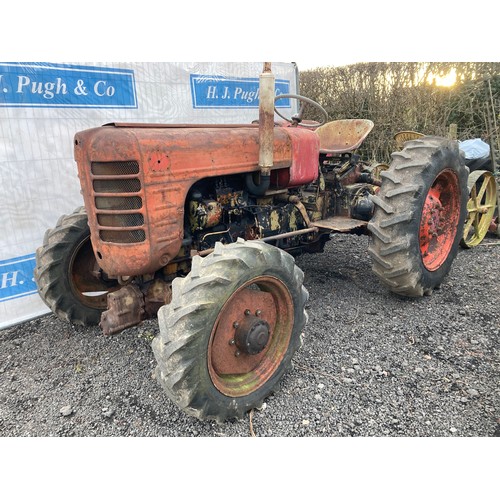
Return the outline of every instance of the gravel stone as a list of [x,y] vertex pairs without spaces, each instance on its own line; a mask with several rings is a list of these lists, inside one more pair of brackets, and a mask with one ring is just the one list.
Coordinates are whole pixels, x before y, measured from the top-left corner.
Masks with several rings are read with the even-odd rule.
[[98,327],[87,328],[70,325],[51,314],[0,331],[0,436],[131,436],[214,437],[273,436],[277,437],[322,436],[500,436],[500,247],[498,238],[488,237],[475,249],[460,250],[451,271],[440,288],[430,296],[414,299],[396,296],[388,291],[373,274],[367,250],[368,237],[349,235],[334,235],[323,253],[297,257],[297,264],[305,273],[305,285],[309,292],[308,312],[309,321],[304,331],[304,344],[294,357],[292,366],[260,410],[253,412],[240,421],[220,424],[210,421],[200,421],[183,413],[169,399],[153,377],[155,363],[150,344],[159,329],[154,319],[113,336],[104,336]]
[[73,408],[69,405],[64,405],[60,410],[60,414],[63,416],[69,416],[73,414]]

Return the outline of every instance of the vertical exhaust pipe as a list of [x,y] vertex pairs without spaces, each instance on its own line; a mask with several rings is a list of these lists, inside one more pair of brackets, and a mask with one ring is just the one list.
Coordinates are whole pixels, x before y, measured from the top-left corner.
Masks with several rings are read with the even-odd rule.
[[258,184],[254,182],[252,173],[247,174],[245,177],[247,187],[250,193],[259,196],[263,195],[268,189],[270,185],[270,181],[271,169],[273,165],[274,141],[274,108],[275,86],[275,79],[271,69],[271,63],[266,61],[259,79],[259,156],[260,180]]
[[270,171],[273,164],[274,128],[274,107],[275,79],[271,69],[271,62],[265,62],[263,70],[259,80],[259,142],[260,146],[259,155],[259,164],[262,176],[270,176]]

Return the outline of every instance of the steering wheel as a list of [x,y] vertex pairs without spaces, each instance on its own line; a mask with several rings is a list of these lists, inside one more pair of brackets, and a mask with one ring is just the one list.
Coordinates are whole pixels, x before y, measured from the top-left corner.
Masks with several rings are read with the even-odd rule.
[[[328,114],[321,105],[314,101],[306,97],[300,95],[292,94],[282,94],[275,97],[275,102],[281,99],[289,98],[298,100],[304,103],[301,105],[297,114],[292,116],[291,119],[287,118],[281,114],[275,107],[274,109],[275,113],[283,119],[295,126],[299,124],[304,127],[314,128],[318,127],[322,125],[328,121]],[[302,118],[306,104],[308,104],[314,107],[319,110],[322,115],[323,120],[319,123],[311,124],[301,124]]]

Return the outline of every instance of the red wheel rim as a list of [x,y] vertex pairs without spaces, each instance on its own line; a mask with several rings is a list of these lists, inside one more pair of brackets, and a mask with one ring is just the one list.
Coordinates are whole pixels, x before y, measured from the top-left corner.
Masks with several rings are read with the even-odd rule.
[[[294,308],[291,296],[283,282],[271,276],[261,276],[246,283],[233,293],[220,311],[211,334],[208,349],[208,368],[212,382],[221,393],[231,397],[240,397],[250,394],[264,385],[277,370],[286,354],[292,334],[294,321]],[[269,335],[265,346],[261,352],[254,354],[244,352],[235,341],[235,332],[249,321],[252,325],[265,323]]]
[[103,281],[99,276],[99,269],[92,248],[90,236],[80,243],[76,249],[70,261],[68,273],[70,277],[70,284],[74,294],[82,304],[88,307],[96,309],[105,310],[107,306],[107,294],[120,288],[115,279],[108,282]]
[[419,234],[420,251],[425,268],[430,271],[435,271],[444,263],[449,254],[456,237],[460,218],[460,189],[458,177],[454,171],[446,169],[437,176],[427,194],[422,211]]

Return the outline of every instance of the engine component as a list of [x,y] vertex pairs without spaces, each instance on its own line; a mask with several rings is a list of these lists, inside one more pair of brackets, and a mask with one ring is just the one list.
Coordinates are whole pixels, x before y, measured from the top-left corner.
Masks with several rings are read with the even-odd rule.
[[107,298],[108,304],[108,309],[102,313],[101,318],[100,327],[105,335],[109,335],[139,323],[145,318],[145,306],[143,294],[139,288],[135,285],[128,285],[118,290],[108,294]]
[[159,279],[150,283],[141,290],[136,284],[130,284],[108,294],[107,299],[108,306],[107,310],[102,313],[100,325],[104,334],[109,335],[119,332],[127,328],[138,324],[149,317],[154,317],[157,313],[160,307],[170,302],[172,297],[171,285]]
[[213,200],[196,199],[193,197],[189,204],[189,215],[191,231],[196,231],[217,226],[221,222],[222,216],[222,206],[217,201]]

